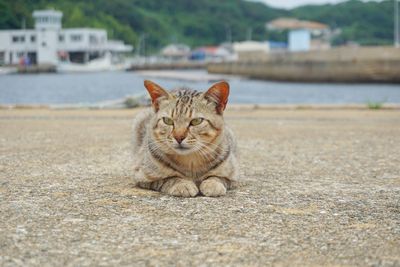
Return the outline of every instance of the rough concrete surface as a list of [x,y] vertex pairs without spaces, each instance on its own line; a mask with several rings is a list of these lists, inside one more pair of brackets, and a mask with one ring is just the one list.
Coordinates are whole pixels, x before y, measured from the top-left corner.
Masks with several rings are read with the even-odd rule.
[[191,199],[177,198],[133,187],[131,176],[132,158],[130,148],[131,119],[137,111],[125,110],[106,111],[98,110],[0,110],[0,266],[11,266],[243,266],[400,266],[400,112],[387,110],[248,110],[228,110],[226,119],[236,133],[239,141],[241,173],[243,181],[237,188],[221,198],[196,197]]

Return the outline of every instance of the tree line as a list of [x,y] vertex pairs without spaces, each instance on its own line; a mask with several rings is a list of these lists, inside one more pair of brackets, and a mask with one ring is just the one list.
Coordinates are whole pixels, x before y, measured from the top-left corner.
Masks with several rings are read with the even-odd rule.
[[324,23],[335,29],[340,29],[340,33],[331,41],[335,46],[351,42],[356,42],[362,45],[380,45],[391,44],[393,39],[393,0],[385,0],[381,2],[352,0],[334,5],[330,4],[322,5],[308,5],[289,10],[274,8],[258,2],[239,0],[162,0],[100,0],[94,1],[72,0],[0,0],[0,29],[18,29],[24,26],[28,28],[33,27],[32,11],[37,9],[52,8],[63,12],[63,27],[67,28],[76,27],[88,27],[103,28],[107,30],[109,38],[120,39],[136,47],[140,39],[145,39],[149,51],[156,51],[168,43],[175,42],[185,43],[191,46],[214,45],[227,41],[240,41],[245,40],[251,35],[252,40],[266,40],[285,41],[286,37],[285,33],[266,30],[265,23],[279,17],[291,17],[308,20],[312,20]]

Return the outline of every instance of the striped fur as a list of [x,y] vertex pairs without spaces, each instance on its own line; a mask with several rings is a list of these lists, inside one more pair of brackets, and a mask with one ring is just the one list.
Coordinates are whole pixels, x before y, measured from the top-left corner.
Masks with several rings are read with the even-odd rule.
[[[152,82],[146,81],[145,85],[152,97],[153,108],[144,111],[137,115],[134,121],[134,131],[133,144],[135,155],[135,179],[139,187],[158,191],[175,196],[193,197],[200,193],[207,196],[223,196],[237,178],[236,143],[231,130],[224,123],[222,112],[226,104],[228,89],[226,83],[219,83],[211,87],[207,92],[203,93],[186,88],[182,88],[168,92]],[[213,97],[208,97],[211,91]]]

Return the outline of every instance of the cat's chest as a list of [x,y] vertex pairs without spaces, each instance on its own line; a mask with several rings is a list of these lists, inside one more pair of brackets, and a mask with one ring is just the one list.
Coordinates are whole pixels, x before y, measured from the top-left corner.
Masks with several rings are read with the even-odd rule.
[[205,162],[202,160],[194,156],[189,156],[185,157],[180,157],[174,158],[174,164],[178,171],[185,175],[186,177],[196,179],[203,177],[208,171],[209,169],[208,167],[209,163]]

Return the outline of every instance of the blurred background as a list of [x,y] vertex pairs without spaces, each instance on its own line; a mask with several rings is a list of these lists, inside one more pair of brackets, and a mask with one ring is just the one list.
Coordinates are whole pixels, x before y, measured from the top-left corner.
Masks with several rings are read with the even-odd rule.
[[94,106],[99,107],[133,107],[147,103],[142,79],[151,79],[169,89],[181,86],[187,86],[200,90],[206,90],[211,83],[224,79],[231,83],[230,103],[269,104],[361,104],[376,108],[388,103],[400,104],[399,4],[397,0],[369,1],[351,0],[347,1],[301,0],[263,0],[255,1],[233,0],[216,1],[210,0],[170,0],[166,1],[146,0],[85,1],[47,0],[0,0],[0,105]]

